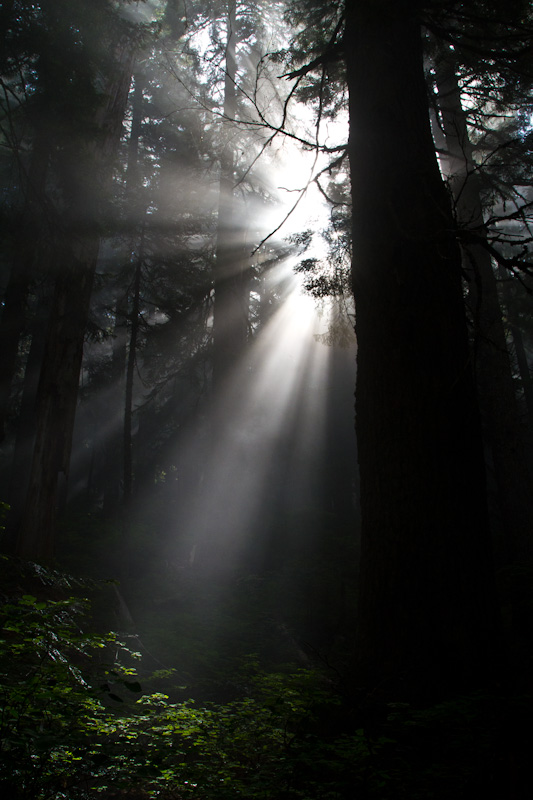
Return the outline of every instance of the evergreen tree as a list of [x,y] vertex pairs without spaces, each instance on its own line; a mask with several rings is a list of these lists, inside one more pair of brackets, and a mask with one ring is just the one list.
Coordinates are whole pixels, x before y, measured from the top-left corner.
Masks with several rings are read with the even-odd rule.
[[[344,60],[350,101],[350,153],[352,208],[352,277],[356,306],[357,359],[356,422],[361,479],[362,545],[355,657],[358,679],[367,685],[431,695],[483,679],[496,645],[496,623],[482,447],[476,397],[469,351],[459,241],[463,241],[439,172],[428,120],[428,91],[425,84],[421,25],[453,47],[456,58],[474,77],[467,86],[478,97],[484,85],[500,88],[503,106],[511,100],[504,81],[512,71],[527,86],[523,66],[527,36],[519,27],[506,30],[499,8],[490,10],[484,22],[485,4],[427,4],[414,2],[362,4],[353,0],[342,6],[315,3],[291,4],[302,29],[293,54],[297,60],[289,76],[298,80],[300,93],[322,98],[319,75],[343,76],[338,67]],[[525,4],[516,4],[523,18]]]
[[[511,116],[511,131],[505,129],[499,113],[492,126],[488,110],[481,126],[476,132],[480,145],[475,155],[467,116],[462,104],[457,65],[450,48],[442,47],[438,53],[435,75],[438,92],[439,121],[444,139],[441,161],[453,199],[463,254],[463,269],[468,278],[468,305],[473,329],[473,360],[485,442],[490,451],[488,465],[493,469],[499,503],[490,516],[498,518],[499,545],[505,554],[503,558],[515,561],[523,559],[533,545],[530,534],[531,504],[531,481],[525,447],[525,431],[520,419],[498,290],[497,276],[492,261],[494,238],[502,236],[502,219],[496,229],[485,229],[484,197],[488,196],[490,214],[498,198],[494,196],[496,186],[500,185],[498,193],[512,194],[515,187],[503,184],[497,165],[491,170],[491,158],[484,155],[489,143],[496,150],[511,147],[515,134],[515,118]],[[509,105],[499,110],[509,113]],[[478,88],[478,107],[482,95]],[[491,92],[491,104],[495,96]]]
[[[53,177],[49,179],[48,196],[54,218],[49,237],[55,285],[36,403],[36,435],[27,502],[18,535],[18,552],[23,555],[46,558],[51,555],[59,473],[68,471],[82,351],[92,285],[98,254],[104,188],[121,131],[133,57],[135,28],[121,12],[121,8],[105,2],[99,3],[98,14],[95,18],[81,5],[44,1],[12,16],[10,32],[19,72],[22,67],[22,95],[29,97],[26,114],[33,123],[35,132],[42,119],[49,150],[49,168]],[[13,67],[8,58],[6,64],[7,80]]]

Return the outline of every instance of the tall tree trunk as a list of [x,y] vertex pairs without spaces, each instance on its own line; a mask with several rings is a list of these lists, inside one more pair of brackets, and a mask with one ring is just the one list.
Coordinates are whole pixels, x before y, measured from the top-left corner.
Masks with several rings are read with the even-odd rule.
[[97,112],[95,121],[99,135],[92,143],[73,142],[69,153],[65,154],[65,184],[69,189],[63,246],[59,259],[59,273],[52,302],[43,363],[40,376],[36,407],[36,439],[30,476],[28,498],[18,534],[17,549],[19,556],[49,561],[53,554],[55,522],[59,473],[68,474],[72,435],[77,402],[79,378],[91,294],[99,247],[99,234],[96,222],[98,204],[102,202],[102,194],[110,164],[120,137],[131,77],[133,58],[130,52],[124,51],[121,68],[108,88],[106,104]]
[[123,474],[123,459],[122,452],[124,433],[119,421],[123,420],[122,409],[124,404],[125,388],[125,367],[127,355],[127,331],[125,325],[125,320],[127,315],[126,298],[116,300],[114,312],[115,322],[110,372],[110,391],[109,406],[112,410],[112,426],[109,432],[104,445],[104,470],[105,480],[103,498],[103,513],[106,518],[112,516],[119,507]]
[[533,382],[523,339],[522,330],[516,325],[511,322],[509,326],[516,355],[518,368],[524,394],[524,398],[527,411],[529,432],[531,433],[531,428],[533,424]]
[[135,224],[142,219],[142,224],[139,243],[133,238],[131,257],[133,269],[132,304],[130,319],[130,336],[126,366],[123,435],[123,494],[124,506],[127,508],[131,502],[133,485],[133,446],[132,435],[134,378],[140,320],[140,298],[145,236],[145,210],[142,206],[140,174],[139,173],[139,150],[143,113],[143,81],[138,73],[135,77],[135,88],[133,93],[131,134],[128,144],[127,189],[130,200],[130,205],[134,212]]
[[44,346],[48,315],[45,312],[45,298],[41,298],[39,315],[33,320],[29,353],[25,368],[22,395],[16,426],[16,434],[7,499],[10,508],[6,522],[6,550],[15,551],[17,533],[27,499],[29,475],[35,441],[35,405],[40,371],[44,354]]
[[505,330],[502,319],[497,283],[489,250],[483,246],[484,223],[478,174],[476,170],[454,65],[449,52],[442,48],[436,70],[438,101],[447,151],[443,161],[454,199],[457,221],[461,230],[473,230],[479,242],[463,241],[463,269],[469,277],[468,301],[473,322],[473,359],[484,438],[491,452],[498,497],[500,528],[505,559],[515,563],[532,557],[533,539],[531,535],[531,521],[533,517],[533,496],[530,473],[524,446],[524,429],[519,417]]
[[138,254],[136,258],[132,301],[130,337],[126,370],[125,393],[124,425],[123,430],[123,462],[124,476],[123,495],[125,507],[131,502],[133,483],[133,453],[132,432],[133,410],[133,395],[136,354],[140,321],[140,292],[143,260],[144,238],[144,227],[143,227]]
[[[248,273],[249,264],[245,248],[245,224],[242,211],[243,206],[235,195],[235,171],[236,157],[230,122],[225,133],[226,137],[220,159],[220,187],[218,213],[218,227],[214,277],[213,340],[213,384],[216,389],[220,388],[241,353],[247,341],[249,296]],[[224,115],[227,120],[235,120],[237,111],[236,70],[236,0],[228,0],[228,28],[226,50],[226,64],[224,100]]]
[[[65,264],[56,283],[37,396],[36,411],[37,426],[27,501],[19,532],[18,555],[47,560],[52,557],[57,496],[58,476],[60,472],[67,474],[68,470],[85,330],[99,243],[97,237],[87,236],[71,244]],[[73,283],[77,289],[73,293]]]
[[413,695],[431,696],[482,681],[493,665],[496,626],[482,446],[463,302],[460,253],[453,237],[451,210],[438,167],[430,128],[417,3],[410,0],[379,0],[369,3],[347,3],[346,53],[350,99],[350,156],[353,205],[353,285],[356,303],[357,362],[356,415],[361,497],[361,562],[355,651],[357,680],[366,686]]
[[2,317],[0,323],[0,441],[4,438],[6,417],[8,412],[11,384],[16,370],[19,342],[27,324],[27,300],[36,257],[36,249],[40,240],[38,220],[42,219],[43,210],[40,203],[43,195],[48,163],[49,146],[46,135],[35,138],[27,179],[26,196],[18,228],[18,240],[9,280],[4,297]]

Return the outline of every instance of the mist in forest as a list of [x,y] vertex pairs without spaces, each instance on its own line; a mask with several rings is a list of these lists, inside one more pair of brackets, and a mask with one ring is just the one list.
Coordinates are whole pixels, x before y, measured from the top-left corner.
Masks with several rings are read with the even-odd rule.
[[0,794],[12,800],[35,798],[172,800],[414,798],[525,797],[530,786],[533,638],[533,413],[532,216],[533,132],[532,12],[529,0],[440,3],[429,0],[145,0],[12,0],[0,4],[0,722]]
[[[326,522],[351,525],[356,515],[356,453],[353,420],[353,385],[355,378],[355,341],[345,346],[327,341],[334,315],[331,301],[318,302],[306,293],[290,259],[271,266],[266,281],[272,294],[279,296],[260,331],[233,366],[218,396],[202,399],[194,410],[183,407],[184,421],[152,459],[148,441],[145,462],[139,461],[132,519],[155,520],[148,559],[140,561],[126,548],[115,567],[119,575],[140,579],[157,563],[171,579],[179,579],[186,571],[223,585],[239,574],[263,574],[281,567],[286,557],[314,558],[321,549]],[[102,428],[96,429],[102,449],[120,433],[123,414],[109,406],[111,390],[105,390],[101,398],[92,399],[89,407],[81,406],[74,440],[72,498],[84,498],[93,455],[87,444],[94,446],[91,413],[99,404],[106,410]],[[141,409],[146,396],[140,383],[136,401]]]

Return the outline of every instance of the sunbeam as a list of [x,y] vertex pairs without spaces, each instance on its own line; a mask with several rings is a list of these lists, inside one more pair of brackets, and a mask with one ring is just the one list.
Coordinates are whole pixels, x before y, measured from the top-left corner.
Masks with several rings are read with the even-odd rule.
[[182,0],[10,0],[0,4],[0,210],[0,697],[0,785],[10,800],[47,797],[74,800],[221,800],[243,798],[459,797],[475,784],[482,797],[527,796],[531,683],[531,545],[533,437],[532,194],[531,3],[469,3]]
[[[312,299],[303,295],[297,278],[290,274],[291,285],[285,300],[260,333],[250,350],[234,368],[229,383],[213,409],[210,421],[209,457],[201,479],[198,497],[180,520],[175,548],[179,551],[187,541],[187,552],[181,551],[173,560],[224,573],[236,566],[241,558],[250,558],[258,565],[269,546],[268,538],[272,533],[274,508],[294,513],[309,505],[317,475],[319,454],[323,445],[325,404],[324,378],[330,350],[314,338],[321,324]],[[277,267],[275,279],[286,282],[291,265],[285,263]],[[198,443],[191,441],[187,446],[195,448]]]

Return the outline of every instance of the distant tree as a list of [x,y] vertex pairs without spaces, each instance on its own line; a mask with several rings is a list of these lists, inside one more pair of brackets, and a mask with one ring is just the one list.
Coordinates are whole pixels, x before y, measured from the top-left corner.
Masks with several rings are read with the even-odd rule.
[[146,209],[142,207],[144,198],[139,173],[139,143],[143,114],[143,79],[138,73],[134,79],[135,83],[132,104],[131,130],[128,145],[127,180],[127,194],[130,208],[140,229],[139,236],[135,236],[136,230],[134,229],[135,242],[131,253],[131,262],[132,272],[130,280],[131,306],[131,314],[129,314],[130,330],[126,367],[125,384],[123,438],[123,496],[125,505],[130,504],[132,497],[133,467],[132,460],[132,426],[134,377],[137,353],[137,345],[140,323],[141,282],[145,242]]
[[34,272],[38,246],[43,247],[46,227],[44,219],[44,210],[42,206],[49,154],[49,147],[46,132],[40,137],[35,137],[26,176],[25,169],[21,164],[23,183],[21,188],[24,196],[15,223],[8,234],[12,251],[9,277],[3,299],[3,309],[0,326],[0,440],[6,436],[6,421],[9,414],[11,389],[18,363],[19,344],[23,335],[28,330],[28,296],[35,277]]
[[[90,501],[109,515],[117,511],[122,499],[128,505],[137,487],[153,479],[182,423],[181,413],[205,389],[199,376],[210,338],[207,328],[216,206],[209,129],[210,114],[200,103],[191,108],[191,93],[199,88],[197,56],[190,47],[182,16],[174,16],[178,4],[168,3],[160,34],[137,67],[126,114],[128,132],[120,144],[105,253],[97,269],[97,288],[93,296],[90,323],[97,336],[88,348],[84,362],[85,383],[74,448],[81,456],[73,491],[85,484],[85,471],[90,470],[92,488]],[[183,84],[183,74],[187,74],[187,88]]]
[[[273,202],[273,192],[264,176],[265,170],[255,169],[266,147],[267,131],[263,129],[263,103],[268,102],[263,95],[268,78],[264,73],[264,48],[273,24],[263,3],[253,4],[229,0],[220,7],[213,6],[213,40],[224,39],[219,45],[219,73],[212,76],[212,93],[222,98],[218,108],[212,103],[218,130],[215,148],[219,187],[216,242],[213,267],[213,385],[216,392],[221,388],[242,355],[251,337],[250,292],[258,271],[260,257],[252,258],[252,252],[258,243],[262,226],[259,216],[268,201]],[[280,106],[279,98],[269,98],[276,108]]]
[[223,131],[224,140],[220,154],[220,182],[218,212],[217,239],[214,270],[213,342],[213,379],[215,387],[219,387],[242,352],[248,337],[249,286],[248,261],[246,250],[246,221],[243,217],[244,204],[235,194],[237,179],[237,153],[236,130],[231,124],[237,117],[237,77],[236,46],[238,42],[237,19],[237,5],[235,0],[229,0],[226,21],[227,30],[225,51],[223,115],[230,123]]
[[[496,99],[494,89],[483,103],[481,86],[476,86],[477,102],[473,107],[475,116],[478,106],[489,106],[474,130],[481,152],[476,155],[469,128],[469,115],[463,108],[458,75],[459,70],[454,53],[449,46],[442,46],[436,56],[435,78],[437,90],[438,123],[444,139],[440,158],[453,199],[463,255],[463,269],[468,278],[468,305],[473,331],[473,361],[485,441],[490,451],[489,463],[493,470],[498,496],[498,502],[496,526],[499,530],[499,546],[505,560],[519,561],[531,553],[533,545],[530,528],[533,513],[531,483],[525,445],[525,428],[520,418],[498,289],[497,271],[501,273],[501,266],[493,262],[493,253],[498,257],[497,240],[504,238],[505,212],[499,220],[497,210],[492,216],[493,226],[485,228],[485,217],[489,216],[501,193],[505,197],[513,194],[517,189],[503,181],[497,162],[495,166],[496,175],[491,175],[491,148],[496,157],[499,150],[513,150],[517,139],[516,114],[512,114],[507,124],[502,123],[502,115],[509,109],[511,98],[500,98],[508,105],[494,109]],[[521,242],[514,224],[511,234],[513,243]],[[491,205],[485,214],[484,206],[487,194]],[[520,213],[514,213],[515,223],[520,221]],[[490,106],[495,114],[491,126]],[[501,253],[502,264],[508,261]],[[518,210],[524,205],[520,199]]]
[[[87,18],[83,10],[74,5],[68,9],[46,4],[32,10],[44,35],[44,62],[37,57],[36,67],[43,84],[41,101],[54,97],[51,115],[57,138],[51,160],[60,211],[54,243],[55,286],[36,402],[36,436],[29,482],[28,499],[18,533],[17,549],[20,555],[41,559],[51,558],[59,473],[68,471],[84,336],[100,240],[101,204],[105,195],[104,189],[120,134],[131,73],[135,41],[131,38],[135,29],[117,10],[103,2],[95,21]],[[68,94],[57,100],[63,81],[68,85]],[[56,51],[62,38],[62,58]]]

